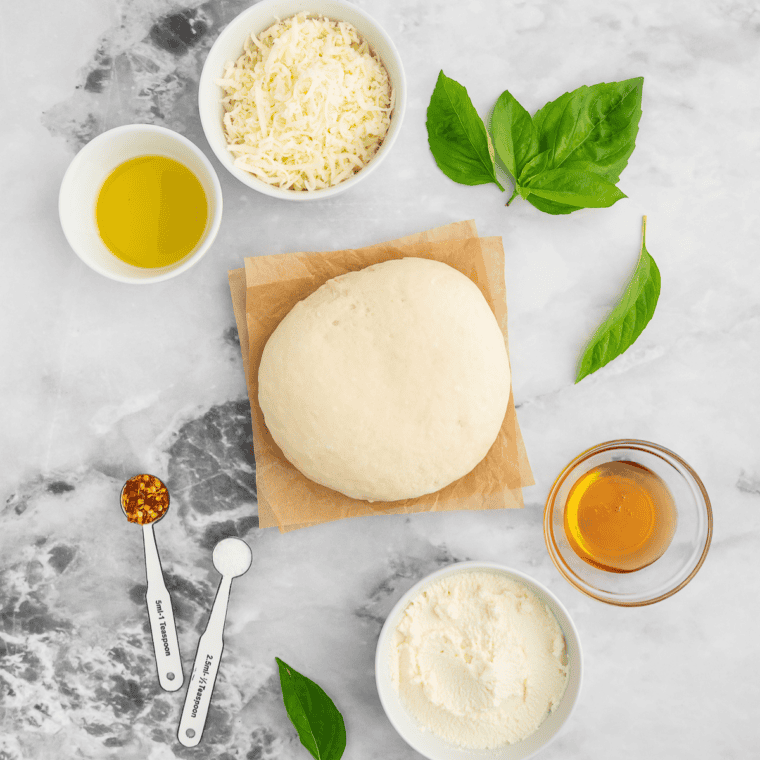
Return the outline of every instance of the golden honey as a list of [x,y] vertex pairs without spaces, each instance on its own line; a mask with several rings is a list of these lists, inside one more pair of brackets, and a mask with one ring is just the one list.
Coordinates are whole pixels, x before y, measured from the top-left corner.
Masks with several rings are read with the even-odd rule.
[[96,221],[99,234],[111,253],[126,263],[143,268],[159,268],[178,262],[195,248],[205,231],[208,214],[207,198],[199,179],[183,164],[164,156],[146,155],[131,159],[121,164],[106,179],[96,200]]
[[575,553],[584,561],[603,570],[621,573],[633,572],[653,563],[667,550],[675,532],[677,513],[673,497],[663,480],[648,468],[630,461],[613,461],[593,468],[584,474],[571,488],[564,511],[564,527],[567,538]]

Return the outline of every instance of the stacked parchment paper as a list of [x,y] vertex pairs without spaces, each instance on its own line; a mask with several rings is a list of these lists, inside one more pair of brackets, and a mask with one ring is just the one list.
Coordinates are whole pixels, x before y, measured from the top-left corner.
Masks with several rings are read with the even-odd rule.
[[452,224],[404,238],[354,250],[282,254],[245,258],[245,267],[228,273],[251,409],[260,527],[278,526],[282,532],[352,516],[455,510],[476,510],[523,507],[522,488],[534,483],[516,416],[512,396],[498,438],[485,458],[468,474],[438,492],[414,499],[392,502],[369,502],[352,499],[306,478],[286,459],[269,434],[258,401],[258,367],[265,344],[277,325],[297,302],[305,298],[331,278],[384,261],[410,256],[439,260],[457,269],[477,284],[493,311],[507,342],[507,313],[503,247],[500,237],[479,238],[473,221]]

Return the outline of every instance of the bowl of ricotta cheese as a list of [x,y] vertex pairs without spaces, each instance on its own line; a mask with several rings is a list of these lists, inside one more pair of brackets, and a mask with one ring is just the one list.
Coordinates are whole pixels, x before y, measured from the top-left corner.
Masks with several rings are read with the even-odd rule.
[[209,51],[199,82],[199,108],[202,125],[211,148],[228,171],[243,183],[264,194],[287,200],[312,200],[326,198],[344,192],[375,170],[390,150],[400,130],[406,104],[406,83],[401,59],[391,38],[366,12],[344,0],[262,0],[241,13],[226,26]]
[[375,665],[378,694],[389,721],[405,741],[418,752],[431,760],[525,760],[538,752],[554,738],[571,715],[578,698],[582,677],[582,656],[578,632],[562,603],[544,586],[523,573],[492,562],[463,562],[450,565],[422,579],[397,602],[384,624],[378,642]]

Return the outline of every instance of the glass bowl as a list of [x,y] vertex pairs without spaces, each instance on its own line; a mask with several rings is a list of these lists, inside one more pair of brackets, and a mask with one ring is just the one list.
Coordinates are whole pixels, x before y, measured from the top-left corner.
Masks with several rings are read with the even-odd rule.
[[[610,604],[632,607],[655,603],[672,595],[682,588],[694,577],[706,558],[712,535],[712,510],[706,489],[695,471],[677,454],[659,445],[641,440],[621,439],[600,444],[582,453],[567,465],[557,478],[549,493],[544,514],[544,535],[549,554],[561,574],[575,587],[591,597]],[[564,513],[568,496],[575,483],[592,468],[615,461],[628,461],[644,466],[661,478],[673,496],[677,514],[675,533],[666,551],[651,564],[633,572],[613,572],[590,565],[576,554],[566,536],[564,526]]]

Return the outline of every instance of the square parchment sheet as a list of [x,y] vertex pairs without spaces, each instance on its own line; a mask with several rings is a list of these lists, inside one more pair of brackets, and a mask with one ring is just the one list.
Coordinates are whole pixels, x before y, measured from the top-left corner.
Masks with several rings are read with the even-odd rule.
[[327,252],[291,253],[245,258],[245,268],[229,271],[229,280],[251,409],[260,527],[277,527],[283,532],[357,515],[377,515],[434,511],[518,508],[523,506],[522,487],[533,485],[534,481],[516,416],[512,393],[499,436],[484,459],[469,473],[438,492],[413,499],[391,502],[370,502],[353,499],[306,478],[284,456],[269,434],[258,401],[258,367],[265,344],[278,324],[296,303],[309,295],[331,278],[387,260],[413,256],[441,261],[463,273],[479,287],[495,315],[508,347],[506,290],[504,272],[504,253],[500,237],[479,238],[472,220],[448,225],[396,240],[363,248]]

